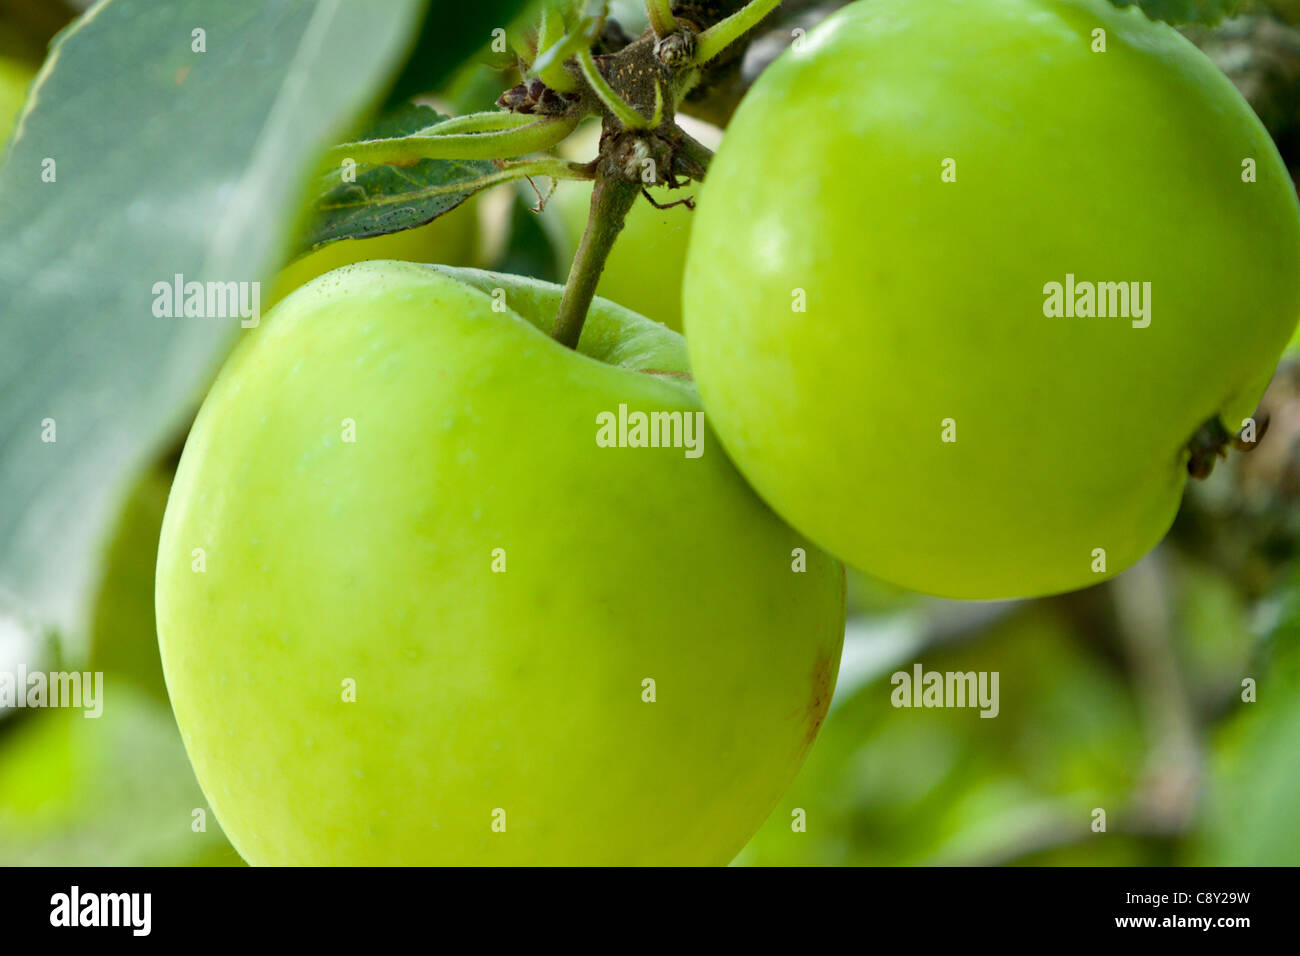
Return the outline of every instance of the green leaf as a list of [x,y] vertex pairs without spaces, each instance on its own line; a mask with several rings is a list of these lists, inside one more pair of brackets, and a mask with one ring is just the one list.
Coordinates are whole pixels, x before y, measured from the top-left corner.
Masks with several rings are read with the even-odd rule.
[[[297,248],[303,252],[334,240],[382,235],[423,225],[456,207],[478,189],[480,180],[497,170],[491,161],[425,159],[411,166],[367,165],[357,167],[355,182],[339,182],[340,174],[334,170],[322,175],[317,184],[318,193],[312,204],[312,218]],[[409,104],[396,108],[358,137],[366,140],[406,137],[446,118],[429,107]],[[465,191],[445,192],[446,187],[464,182]]]
[[1239,866],[1300,866],[1300,602],[1299,575],[1292,569],[1288,607],[1279,625],[1263,646],[1261,658],[1248,674],[1256,681],[1254,702],[1241,700],[1243,689],[1236,687],[1230,716],[1215,732],[1209,765],[1209,783],[1190,852],[1192,865]]
[[[96,544],[131,477],[186,421],[241,325],[238,318],[164,318],[154,315],[154,286],[182,273],[187,281],[251,282],[262,279],[287,244],[302,180],[321,151],[366,109],[402,57],[421,8],[419,0],[384,0],[380,3],[298,0],[173,0],[156,5],[104,0],[60,35],[38,79],[0,173],[0,592],[0,610],[82,636]],[[195,51],[200,29],[205,52]]]

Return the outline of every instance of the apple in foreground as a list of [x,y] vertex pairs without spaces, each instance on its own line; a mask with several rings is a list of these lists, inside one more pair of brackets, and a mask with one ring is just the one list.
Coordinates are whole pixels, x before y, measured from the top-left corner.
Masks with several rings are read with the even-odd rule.
[[1300,208],[1290,176],[1268,134],[1230,82],[1176,30],[1100,0],[875,0],[850,5],[826,20],[764,72],[739,106],[702,188],[688,252],[684,291],[685,327],[692,365],[711,422],[737,466],[785,520],[853,567],[904,587],[948,597],[984,599],[1043,595],[1098,583],[1138,561],[1169,529],[1187,478],[1189,441],[1209,422],[1229,437],[1245,430],[1300,312]]
[[225,832],[245,859],[256,864],[725,864],[758,828],[798,769],[826,713],[838,667],[844,616],[842,567],[776,518],[751,491],[706,431],[699,457],[674,447],[602,447],[596,435],[620,411],[680,413],[683,423],[700,411],[679,335],[602,299],[595,301],[577,352],[546,335],[558,308],[560,287],[493,273],[377,261],[328,273],[286,298],[232,355],[202,407],[183,454],[165,515],[157,574],[158,629],[167,688],[196,774]]

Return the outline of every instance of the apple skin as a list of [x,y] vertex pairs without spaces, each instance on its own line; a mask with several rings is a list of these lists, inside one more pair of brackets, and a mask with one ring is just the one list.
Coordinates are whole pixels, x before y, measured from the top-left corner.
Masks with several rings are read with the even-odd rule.
[[[849,565],[905,587],[946,597],[983,599],[1050,594],[1096,583],[1129,567],[1164,536],[1186,482],[1186,442],[1214,414],[1234,433],[1253,412],[1300,312],[1300,213],[1291,179],[1266,131],[1227,79],[1177,31],[1099,0],[872,0],[839,10],[763,74],[738,109],[701,191],[683,288],[690,358],[709,418],[738,467],[775,511]],[[1085,281],[1152,282],[1152,324],[1134,329],[1126,318],[1048,318],[1043,287],[1069,274]],[[1242,183],[1243,157],[1257,160],[1257,183]],[[1096,28],[1106,29],[1107,53],[1090,52]],[[955,183],[940,179],[946,158],[957,160]],[[944,420],[956,421],[956,443],[941,441]],[[804,290],[807,311],[793,310],[795,290]]]
[[[680,335],[597,298],[576,353],[547,337],[562,290],[536,280],[396,262],[370,262],[329,273],[289,296],[233,354],[200,410],[173,484],[160,542],[156,598],[164,675],[187,749],[211,806],[240,854],[254,864],[724,864],[738,852],[794,777],[826,712],[838,667],[844,620],[842,565],[813,548],[804,573],[792,572],[792,550],[809,545],[760,503],[707,432],[702,457],[688,460],[680,448],[601,448],[595,443],[597,413],[619,409],[698,411]],[[339,440],[344,418],[356,421],[355,443]],[[192,571],[192,548],[205,548],[206,571]],[[493,312],[493,289],[504,290],[509,309]],[[646,678],[656,681],[656,703],[641,700]],[[356,702],[342,702],[342,684],[355,680]],[[496,548],[505,550],[506,572],[491,570]],[[497,809],[505,810],[506,832],[491,829]]]

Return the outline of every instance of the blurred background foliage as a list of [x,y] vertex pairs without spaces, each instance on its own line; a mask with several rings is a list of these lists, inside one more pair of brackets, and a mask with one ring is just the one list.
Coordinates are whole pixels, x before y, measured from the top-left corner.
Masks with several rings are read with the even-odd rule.
[[[845,654],[832,711],[803,771],[736,863],[748,865],[923,864],[1120,865],[1300,863],[1300,568],[1295,561],[1300,527],[1300,338],[1262,403],[1272,416],[1271,432],[1255,453],[1220,464],[1208,482],[1192,484],[1170,536],[1141,564],[1109,583],[1070,595],[1025,602],[963,603],[910,594],[850,572]],[[104,671],[106,707],[98,720],[72,710],[0,710],[0,864],[239,865],[219,829],[196,785],[170,712],[157,653],[153,614],[154,558],[162,515],[183,436],[139,479],[103,552],[89,660],[64,660],[58,641],[32,647],[0,631],[0,664]],[[282,266],[274,298],[328,268],[365,258],[397,257],[494,268],[561,281],[581,226],[587,186],[563,183],[552,197],[542,183],[486,194],[418,231],[338,244]],[[1300,158],[1300,0],[1241,3],[1240,17],[1184,30],[1231,77],[1266,122],[1295,174]],[[600,291],[679,329],[676,283],[690,222],[687,209],[654,210],[636,210]],[[0,0],[0,142],[7,138],[48,39],[85,5],[47,0]],[[976,709],[894,708],[890,675],[920,662],[927,671],[999,672],[1000,714],[984,720]],[[753,41],[732,76],[691,109],[701,119],[722,124],[753,78],[786,46],[793,26],[809,26],[841,3],[789,0]],[[518,78],[511,58],[483,50],[425,100],[447,114],[486,108]],[[394,88],[414,93],[437,43],[428,30]],[[615,13],[632,33],[645,25],[639,3],[615,0]],[[564,146],[571,159],[595,153],[589,129]]]

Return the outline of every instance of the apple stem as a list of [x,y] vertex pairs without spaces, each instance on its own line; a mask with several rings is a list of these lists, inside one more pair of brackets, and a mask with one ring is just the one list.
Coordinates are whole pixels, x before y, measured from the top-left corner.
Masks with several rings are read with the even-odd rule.
[[566,347],[576,350],[590,305],[609,253],[640,190],[639,186],[601,167],[597,172],[588,221],[568,275],[552,337]]

